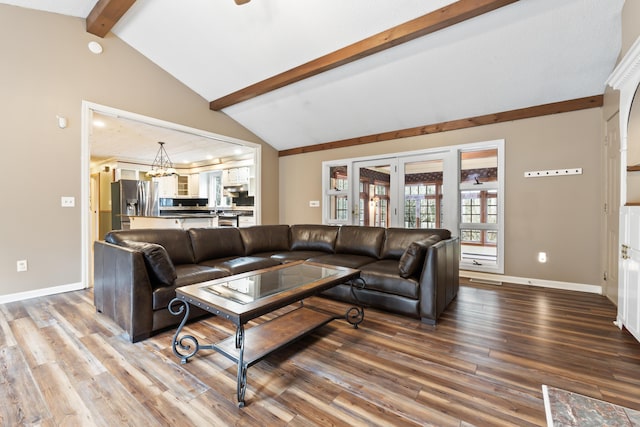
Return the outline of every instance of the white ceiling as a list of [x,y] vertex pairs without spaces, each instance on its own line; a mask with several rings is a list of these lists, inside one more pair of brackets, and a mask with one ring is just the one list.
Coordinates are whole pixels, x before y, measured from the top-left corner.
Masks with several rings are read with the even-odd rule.
[[97,161],[115,158],[120,161],[130,161],[145,164],[151,164],[159,149],[158,141],[165,142],[165,149],[170,160],[176,167],[193,167],[195,163],[215,164],[218,160],[252,158],[253,154],[253,148],[236,144],[223,142],[192,133],[179,131],[127,118],[119,117],[93,112],[93,124],[89,140],[92,161]]
[[[603,93],[606,79],[614,67],[621,44],[620,15],[624,0],[521,0],[495,11],[266,94],[226,108],[224,112],[279,150],[287,149],[595,95]],[[113,29],[113,33],[209,101],[223,96],[451,3],[447,0],[256,0],[238,7],[233,0],[138,0]],[[0,0],[6,3],[86,17],[96,0]]]

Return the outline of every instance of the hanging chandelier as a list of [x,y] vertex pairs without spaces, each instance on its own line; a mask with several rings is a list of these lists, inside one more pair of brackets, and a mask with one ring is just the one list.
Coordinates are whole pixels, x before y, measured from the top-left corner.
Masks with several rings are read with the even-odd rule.
[[146,176],[153,177],[162,177],[166,176],[177,175],[177,172],[172,163],[164,147],[165,142],[158,142],[160,147],[152,164],[151,170],[147,172]]

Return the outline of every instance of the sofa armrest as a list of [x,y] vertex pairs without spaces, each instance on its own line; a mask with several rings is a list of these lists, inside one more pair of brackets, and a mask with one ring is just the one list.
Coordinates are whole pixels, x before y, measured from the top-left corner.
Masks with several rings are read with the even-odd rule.
[[97,240],[94,244],[94,303],[98,311],[110,318],[128,333],[131,342],[135,342],[150,336],[153,322],[152,303],[152,289],[142,252],[132,249]]
[[440,241],[428,248],[420,278],[420,316],[423,322],[434,325],[440,315],[457,294],[459,286],[459,238],[453,238]]

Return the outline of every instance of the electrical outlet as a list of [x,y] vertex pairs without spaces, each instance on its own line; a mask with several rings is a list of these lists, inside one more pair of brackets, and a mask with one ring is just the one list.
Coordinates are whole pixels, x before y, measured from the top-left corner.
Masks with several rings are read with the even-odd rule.
[[538,262],[541,263],[546,263],[547,261],[547,256],[546,252],[539,252],[538,255]]
[[75,205],[75,197],[70,196],[66,197],[64,196],[62,197],[61,198],[61,206],[64,207],[74,207]]
[[309,207],[318,207],[320,206],[320,202],[316,200],[314,201],[309,201]]
[[27,260],[18,260],[17,263],[17,272],[25,272],[29,269],[28,268]]

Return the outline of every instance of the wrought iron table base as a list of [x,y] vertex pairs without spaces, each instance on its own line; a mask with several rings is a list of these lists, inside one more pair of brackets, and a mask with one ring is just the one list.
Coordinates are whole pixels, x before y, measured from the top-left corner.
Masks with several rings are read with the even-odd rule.
[[[180,360],[181,364],[185,364],[197,353],[201,350],[216,350],[235,362],[236,356],[230,354],[224,350],[217,344],[202,345],[198,342],[197,338],[191,335],[179,336],[189,317],[190,309],[190,303],[180,298],[175,298],[168,304],[168,309],[170,313],[176,316],[182,315],[184,316],[178,327],[177,331],[174,335],[172,344],[173,352]],[[238,351],[237,358],[237,396],[238,406],[241,408],[245,406],[245,396],[247,385],[247,371],[250,363],[254,363],[258,360],[254,360],[247,363],[245,360],[245,344],[246,338],[245,333],[244,324],[236,324],[235,347]],[[357,330],[359,324],[364,320],[364,308],[361,306],[356,307],[352,305],[343,316],[329,316],[315,327],[318,327],[331,321],[343,318]],[[354,299],[360,304],[353,290],[354,286],[364,288],[364,281],[358,278],[350,282]],[[304,301],[300,301],[302,307]],[[357,281],[358,285],[353,284]]]

